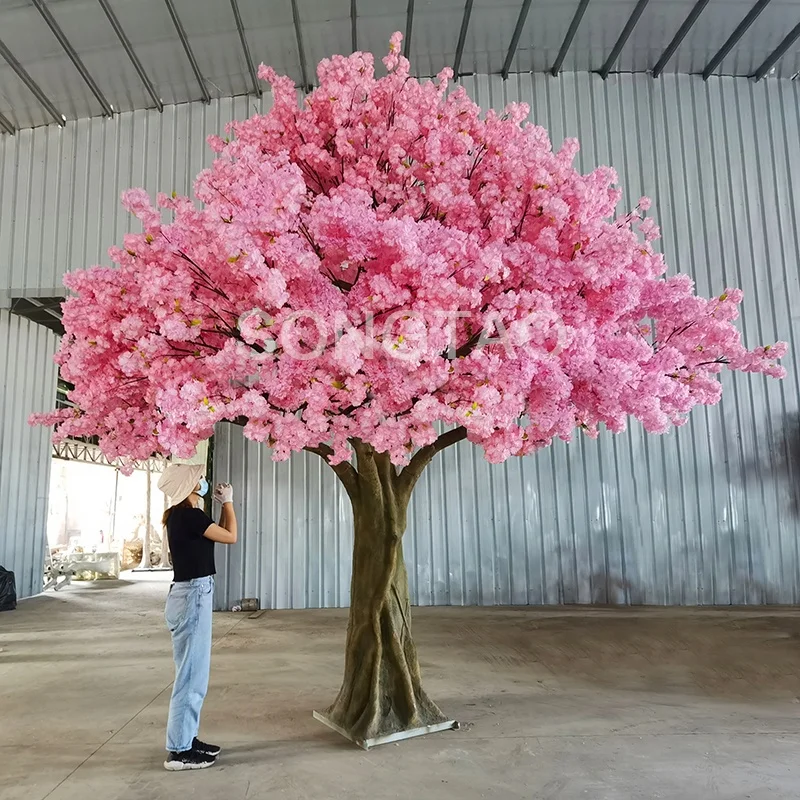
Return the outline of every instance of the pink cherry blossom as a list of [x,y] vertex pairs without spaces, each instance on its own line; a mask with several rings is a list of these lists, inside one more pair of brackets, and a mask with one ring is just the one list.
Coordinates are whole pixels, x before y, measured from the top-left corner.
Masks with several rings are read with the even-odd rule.
[[578,430],[596,437],[601,427],[622,432],[631,416],[658,434],[683,423],[694,405],[719,401],[721,367],[781,377],[785,343],[747,350],[734,323],[743,295],[730,287],[711,300],[697,296],[688,275],[664,276],[666,265],[651,243],[660,234],[643,197],[634,211],[615,217],[621,193],[613,170],[602,166],[583,176],[572,165],[579,143],[569,139],[555,152],[544,129],[529,122],[525,103],[482,114],[461,86],[446,95],[450,69],[431,82],[413,79],[396,33],[384,62],[389,74],[376,80],[370,54],[336,56],[319,63],[319,87],[300,103],[293,82],[262,65],[258,75],[271,84],[274,102],[270,112],[228,125],[228,137],[208,140],[217,160],[196,179],[193,198],[160,194],[155,207],[141,188],[123,193],[123,204],[139,219],[143,232],[129,234],[108,253],[117,266],[76,271],[64,279],[72,294],[64,309],[65,334],[57,359],[76,408],[33,417],[31,421],[55,426],[57,437],[96,435],[108,456],[137,459],[155,452],[188,456],[222,419],[242,423],[245,437],[271,445],[278,460],[306,447],[331,444],[333,464],[350,458],[349,439],[359,438],[403,464],[414,450],[435,440],[435,424],[462,425],[491,462],[530,453]]

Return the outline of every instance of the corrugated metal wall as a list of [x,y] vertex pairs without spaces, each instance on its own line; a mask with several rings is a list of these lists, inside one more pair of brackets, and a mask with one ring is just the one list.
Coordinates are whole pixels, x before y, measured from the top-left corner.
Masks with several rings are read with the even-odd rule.
[[[638,428],[622,436],[555,446],[533,458],[490,468],[468,445],[443,454],[415,493],[406,550],[415,600],[420,603],[549,603],[574,602],[693,603],[794,602],[800,600],[799,526],[790,509],[790,489],[800,483],[800,475],[786,472],[784,435],[788,416],[797,412],[800,389],[794,358],[798,326],[798,208],[790,187],[800,179],[800,87],[793,81],[700,80],[689,76],[615,76],[604,82],[594,75],[564,73],[557,79],[539,75],[464,78],[469,91],[483,107],[500,107],[512,99],[530,102],[533,119],[547,127],[557,145],[564,136],[579,136],[581,168],[607,162],[617,168],[629,205],[647,193],[666,235],[663,244],[672,268],[692,273],[704,294],[733,283],[745,289],[743,327],[751,345],[780,338],[790,340],[789,377],[781,383],[740,376],[726,378],[727,395],[719,407],[695,413],[691,425],[664,438],[645,437]],[[0,140],[0,288],[52,288],[66,269],[104,261],[107,247],[120,239],[131,223],[118,204],[119,191],[134,184],[155,191],[187,191],[194,175],[210,160],[204,137],[256,109],[258,101],[243,98],[144,111],[24,132]],[[225,607],[243,596],[258,596],[266,607],[344,605],[348,603],[350,534],[347,504],[328,471],[310,457],[298,456],[288,464],[272,465],[267,451],[242,441],[236,429],[221,431],[216,446],[218,475],[236,482],[244,521],[242,542],[223,556],[218,604]],[[45,482],[13,473],[7,495],[40,494]],[[0,363],[15,363],[21,348],[0,330]],[[49,407],[53,387],[31,388],[30,408]],[[13,559],[25,540],[16,532],[4,547]],[[6,442],[10,429],[5,410],[1,418]]]
[[[490,604],[625,603],[671,604],[790,603],[800,601],[799,525],[791,510],[791,483],[800,492],[800,464],[787,473],[785,436],[790,415],[798,411],[797,354],[799,282],[798,208],[790,186],[800,184],[800,95],[796,81],[701,80],[690,77],[619,76],[604,82],[595,76],[563,74],[556,80],[544,75],[464,78],[467,88],[483,107],[500,107],[510,100],[530,103],[533,119],[547,127],[556,145],[567,135],[581,139],[581,168],[607,162],[617,168],[630,207],[644,193],[654,198],[653,212],[665,231],[663,246],[672,268],[695,275],[700,293],[712,294],[733,283],[746,291],[742,324],[748,343],[790,340],[789,377],[782,383],[744,376],[726,376],[724,402],[711,410],[699,409],[688,426],[665,437],[646,437],[638,425],[622,436],[557,444],[536,456],[492,467],[467,443],[439,455],[414,494],[405,546],[414,602],[421,604]],[[350,515],[347,499],[331,473],[314,455],[295,456],[288,464],[273,464],[267,450],[243,440],[239,429],[231,427],[217,436],[215,461],[218,476],[236,483],[244,527],[242,542],[222,556],[219,604],[222,608],[250,596],[273,608],[346,605],[349,597]]]
[[49,432],[31,428],[25,423],[32,408],[43,408],[43,397],[54,403],[56,372],[52,359],[56,344],[56,336],[46,329],[0,309],[0,510],[0,565],[15,572],[18,597],[24,597],[41,592],[47,521],[47,499],[51,458]]

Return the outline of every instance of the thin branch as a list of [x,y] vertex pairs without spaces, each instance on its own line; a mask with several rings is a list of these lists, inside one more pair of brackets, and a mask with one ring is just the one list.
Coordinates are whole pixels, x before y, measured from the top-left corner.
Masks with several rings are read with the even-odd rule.
[[522,213],[521,217],[518,224],[515,229],[514,237],[518,238],[521,236],[522,228],[526,217],[530,207],[530,203],[531,199],[529,194],[526,198],[524,207]]
[[673,330],[664,342],[665,346],[674,336],[679,335],[683,333],[696,324],[696,321],[691,321],[682,326],[677,327]]
[[[227,321],[221,315],[218,311],[209,304],[205,303],[195,296],[191,296],[191,299],[207,309],[208,311],[222,322],[226,330],[238,337],[238,331]],[[224,311],[234,317],[237,316],[229,311]]]
[[[729,364],[730,362],[726,357],[722,356],[712,360],[701,362],[692,366],[691,368],[694,369],[705,366],[718,364],[725,365]],[[685,366],[681,369],[689,369],[689,367]]]
[[298,227],[298,231],[308,242],[314,251],[318,258],[323,259],[323,253],[320,247],[313,239],[308,229],[302,222]]
[[217,286],[212,283],[211,279],[205,271],[191,258],[181,250],[177,250],[178,257],[189,263],[196,272],[206,280],[202,283],[208,290],[217,294],[227,300],[229,300],[228,296]]
[[463,358],[470,354],[480,342],[481,339],[484,333],[484,329],[480,329],[455,351],[456,358]]
[[470,181],[475,172],[477,168],[483,159],[485,154],[486,148],[485,144],[481,144],[477,151],[475,159],[471,167],[468,171],[466,177]]

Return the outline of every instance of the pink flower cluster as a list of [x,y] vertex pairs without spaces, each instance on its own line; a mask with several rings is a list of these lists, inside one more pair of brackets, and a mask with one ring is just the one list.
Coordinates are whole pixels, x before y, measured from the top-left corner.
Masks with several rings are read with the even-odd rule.
[[[270,444],[279,460],[304,447],[330,443],[337,462],[351,457],[348,440],[358,436],[402,464],[413,450],[434,440],[436,423],[462,426],[493,463],[546,446],[556,437],[569,440],[576,428],[596,437],[600,425],[621,432],[631,416],[655,433],[683,423],[692,407],[719,401],[721,367],[782,377],[783,343],[747,351],[734,324],[742,292],[730,288],[711,300],[698,297],[688,276],[664,277],[665,263],[651,245],[659,230],[645,215],[646,197],[630,215],[614,217],[620,195],[614,171],[604,166],[582,176],[572,164],[579,145],[570,139],[555,153],[543,128],[525,122],[530,110],[523,103],[483,115],[461,87],[446,95],[450,69],[427,83],[412,78],[395,33],[383,78],[375,79],[371,55],[363,53],[323,60],[318,67],[319,87],[301,102],[291,80],[262,65],[258,75],[272,85],[274,104],[268,113],[228,125],[229,138],[210,138],[217,159],[195,181],[195,198],[160,195],[154,208],[144,190],[128,190],[122,199],[144,228],[109,253],[119,267],[77,271],[64,280],[74,295],[64,306],[65,336],[57,359],[78,409],[33,418],[56,427],[58,436],[98,436],[109,457],[143,458],[156,451],[185,456],[223,420],[240,421],[247,437]],[[385,320],[394,313],[390,331],[381,327],[376,349],[363,320]],[[308,314],[342,335],[315,349],[319,332]],[[501,325],[518,347],[492,342],[492,332]]]

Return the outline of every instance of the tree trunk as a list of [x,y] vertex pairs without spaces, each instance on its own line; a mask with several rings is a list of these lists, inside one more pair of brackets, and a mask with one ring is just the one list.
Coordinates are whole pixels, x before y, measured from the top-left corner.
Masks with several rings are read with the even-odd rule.
[[323,713],[324,718],[362,746],[376,738],[447,722],[447,718],[423,690],[415,645],[412,637],[407,573],[403,557],[402,538],[406,525],[406,510],[411,491],[403,491],[396,472],[386,456],[365,448],[359,451],[358,492],[350,492],[354,518],[354,548],[350,606],[343,684],[333,705]]

